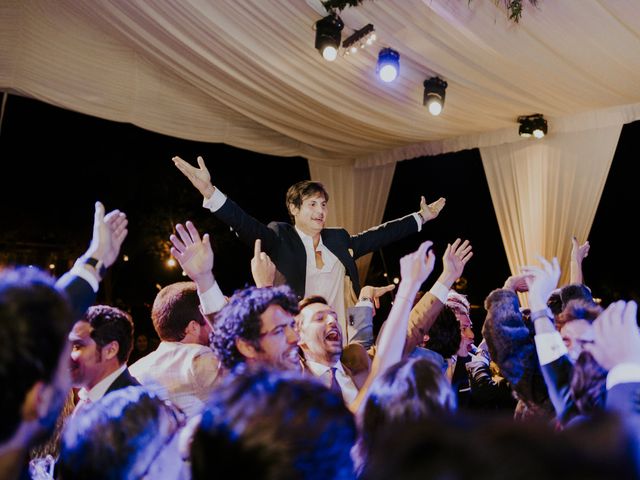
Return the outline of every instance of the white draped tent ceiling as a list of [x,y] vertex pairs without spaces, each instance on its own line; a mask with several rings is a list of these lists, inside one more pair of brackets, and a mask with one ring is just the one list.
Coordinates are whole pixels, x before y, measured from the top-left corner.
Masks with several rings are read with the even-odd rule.
[[[354,233],[381,221],[396,161],[479,147],[511,270],[534,260],[537,253],[547,257],[558,255],[567,271],[571,234],[583,241],[587,238],[623,124],[640,119],[640,2],[636,0],[539,0],[537,8],[526,1],[520,23],[509,20],[502,0],[366,0],[339,13],[345,24],[343,38],[371,22],[379,39],[374,46],[327,63],[314,48],[314,23],[327,14],[319,0],[0,0],[0,89],[94,116],[129,123],[164,134],[198,141],[219,142],[276,156],[301,156],[308,159],[312,178],[325,182],[332,196],[332,224],[341,224]],[[422,104],[423,81],[436,74],[448,82],[445,109],[439,117],[432,117]],[[377,53],[385,46],[400,52],[400,76],[393,84],[384,84],[375,77]],[[518,135],[517,116],[542,112],[549,123],[549,134],[544,140],[522,140]]]

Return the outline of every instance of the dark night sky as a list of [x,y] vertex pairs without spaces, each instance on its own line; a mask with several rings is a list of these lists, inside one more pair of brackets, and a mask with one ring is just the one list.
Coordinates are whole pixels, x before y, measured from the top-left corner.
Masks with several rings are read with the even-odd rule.
[[[99,300],[130,307],[139,326],[148,322],[148,307],[157,292],[157,286],[184,279],[178,270],[168,270],[161,262],[168,257],[167,240],[175,223],[191,219],[200,230],[211,234],[216,256],[214,270],[224,292],[229,294],[251,281],[248,264],[252,252],[201,206],[201,197],[169,160],[175,153],[193,162],[198,154],[204,156],[215,184],[260,221],[288,220],[283,200],[288,185],[310,177],[306,160],[299,158],[276,158],[220,144],[207,144],[171,138],[132,126],[82,115],[10,94],[0,134],[0,158],[2,162],[2,187],[0,191],[0,260],[46,265],[57,256],[58,274],[63,273],[67,262],[84,252],[90,238],[94,200],[103,200],[107,209],[119,208],[129,215],[130,232],[123,249],[131,261],[115,264]],[[432,200],[445,195],[448,204],[442,214],[421,232],[374,255],[368,283],[383,285],[383,260],[391,277],[397,274],[399,257],[411,251],[424,239],[432,239],[439,259],[446,245],[458,236],[471,239],[475,253],[465,272],[470,300],[479,306],[489,291],[503,284],[509,272],[478,149],[398,162],[384,218],[388,220],[418,209],[420,194]],[[586,282],[604,299],[637,297],[640,290],[635,240],[630,231],[636,222],[638,207],[636,165],[640,131],[640,122],[625,125],[589,238],[592,250],[584,265]],[[439,260],[431,279],[435,279],[442,265]]]

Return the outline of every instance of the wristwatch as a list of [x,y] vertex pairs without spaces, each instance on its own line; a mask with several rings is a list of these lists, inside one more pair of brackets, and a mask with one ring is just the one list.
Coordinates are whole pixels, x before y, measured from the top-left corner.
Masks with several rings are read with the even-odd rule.
[[90,257],[84,261],[85,264],[90,265],[95,268],[95,269],[102,280],[105,276],[107,272],[107,268],[104,264],[102,260],[99,260],[93,257]]

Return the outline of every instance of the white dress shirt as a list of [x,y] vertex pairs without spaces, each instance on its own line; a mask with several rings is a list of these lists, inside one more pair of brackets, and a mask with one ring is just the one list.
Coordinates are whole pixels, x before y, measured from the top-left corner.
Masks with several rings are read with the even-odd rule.
[[331,381],[331,368],[336,368],[335,377],[341,389],[344,401],[346,405],[351,404],[355,399],[358,393],[358,390],[352,379],[347,375],[341,362],[339,361],[333,365],[329,366],[308,360],[307,359],[306,364],[308,369],[314,376],[319,377],[325,386],[330,387]]
[[201,412],[214,387],[219,372],[219,362],[210,348],[197,344],[162,341],[155,351],[140,359],[129,368],[132,375],[143,385],[156,392],[161,399],[170,401],[182,409],[187,416],[191,417]]

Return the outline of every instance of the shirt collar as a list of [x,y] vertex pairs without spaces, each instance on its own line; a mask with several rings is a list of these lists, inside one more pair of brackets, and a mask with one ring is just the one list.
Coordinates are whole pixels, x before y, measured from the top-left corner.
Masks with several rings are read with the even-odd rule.
[[[296,226],[294,224],[294,227],[304,244],[306,244],[310,245],[313,250],[313,238],[302,231]],[[320,237],[317,249],[318,249],[323,245],[322,236],[321,234]]]
[[84,399],[88,398],[91,402],[95,402],[102,398],[110,386],[120,374],[122,374],[126,368],[126,364],[123,364],[116,370],[107,376],[105,377],[92,388],[88,390],[84,387],[79,390],[78,395],[79,398]]
[[323,364],[310,360],[306,360],[306,364],[308,368],[314,375],[318,376],[322,376],[332,368],[336,368],[337,371],[344,373],[343,366],[339,360],[333,365],[328,366],[328,365]]

